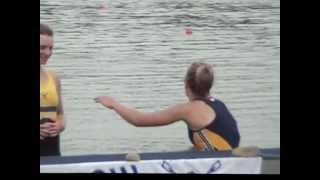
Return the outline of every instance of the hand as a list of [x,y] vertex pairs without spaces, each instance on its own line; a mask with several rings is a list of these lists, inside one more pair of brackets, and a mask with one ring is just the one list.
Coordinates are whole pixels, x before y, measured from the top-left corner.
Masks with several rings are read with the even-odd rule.
[[55,121],[54,122],[50,122],[46,123],[49,124],[49,137],[54,137],[58,135],[62,130],[63,128],[60,122],[59,121]]
[[40,124],[40,140],[46,139],[45,138],[50,136],[50,129],[49,131],[50,125],[47,123],[43,123],[45,124]]
[[47,122],[43,124],[40,125],[40,140],[42,140],[48,137],[54,137],[56,136],[64,129],[60,121],[58,120],[52,120],[55,122]]
[[94,99],[96,103],[100,103],[104,106],[110,109],[113,109],[116,102],[112,97],[104,96],[100,96]]

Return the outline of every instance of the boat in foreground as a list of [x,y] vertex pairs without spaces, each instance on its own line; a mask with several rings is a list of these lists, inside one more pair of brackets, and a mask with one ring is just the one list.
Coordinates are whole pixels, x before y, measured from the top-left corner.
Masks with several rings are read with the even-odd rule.
[[138,173],[147,174],[152,173],[161,174],[165,173],[178,174],[280,174],[280,148],[274,148],[270,149],[260,149],[255,155],[247,156],[235,155],[234,151],[214,152],[169,152],[132,154],[92,155],[72,156],[52,157],[54,156],[44,157],[40,157],[40,173]]

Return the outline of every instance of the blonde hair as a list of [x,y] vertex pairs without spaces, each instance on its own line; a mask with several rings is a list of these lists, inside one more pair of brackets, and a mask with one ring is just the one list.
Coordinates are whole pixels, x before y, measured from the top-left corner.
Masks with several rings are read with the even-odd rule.
[[205,63],[195,62],[196,63],[192,63],[187,72],[185,78],[185,82],[188,87],[192,90],[193,94],[199,98],[205,98],[210,94],[210,90],[213,84],[214,80],[214,75],[213,71],[212,66]]

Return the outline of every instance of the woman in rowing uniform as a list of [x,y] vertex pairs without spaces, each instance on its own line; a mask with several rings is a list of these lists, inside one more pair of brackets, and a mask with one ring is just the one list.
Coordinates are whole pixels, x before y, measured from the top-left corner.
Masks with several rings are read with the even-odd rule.
[[64,114],[63,107],[61,99],[60,80],[55,73],[44,68],[52,54],[53,46],[53,31],[46,25],[40,23],[40,156],[60,156],[60,149],[59,134],[64,130],[65,126],[63,115]]
[[220,151],[233,149],[239,146],[240,137],[236,121],[224,103],[210,95],[210,90],[213,84],[214,78],[212,67],[210,65],[203,63],[193,63],[188,70],[185,77],[185,93],[189,100],[188,102],[180,103],[161,111],[149,113],[141,112],[133,108],[128,107],[120,103],[113,98],[106,96],[102,96],[95,98],[96,102],[100,103],[106,107],[114,110],[124,119],[128,122],[136,126],[142,127],[149,126],[158,126],[167,125],[182,120],[187,124],[188,128],[189,137],[196,150],[201,151]]

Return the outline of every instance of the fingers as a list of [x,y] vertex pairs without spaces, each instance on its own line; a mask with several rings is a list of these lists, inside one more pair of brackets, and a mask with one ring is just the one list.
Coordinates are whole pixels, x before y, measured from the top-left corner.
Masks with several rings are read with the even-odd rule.
[[94,97],[94,101],[97,103],[99,103],[104,104],[109,103],[114,101],[112,97],[108,96],[99,96],[95,98]]
[[57,134],[60,132],[60,128],[56,127],[53,127],[49,129],[49,131],[50,135]]
[[40,133],[40,140],[44,140],[45,138],[58,136],[60,134],[57,132],[52,132],[48,133]]
[[49,127],[48,123],[44,123],[46,124],[41,124],[40,127],[40,140],[44,140],[45,138],[49,136]]
[[51,132],[50,137],[52,137],[58,136],[59,133],[57,132],[56,133],[52,133]]
[[47,137],[53,137],[57,136],[60,132],[60,130],[58,122],[56,122],[50,123],[52,122],[48,122],[46,123],[45,123],[41,125],[40,126],[40,135],[43,139]]
[[94,100],[96,103],[100,103],[100,101],[99,97],[95,97],[97,98],[94,98]]
[[50,124],[48,123],[43,123],[45,124],[40,124],[40,129],[46,129],[50,128]]
[[60,134],[58,133],[60,132],[59,129],[55,128],[52,128],[49,130],[44,129],[46,130],[40,130],[40,140],[42,140],[48,137],[54,137]]
[[48,137],[53,137],[57,136],[60,132],[58,128],[52,128],[48,129],[44,129],[40,130],[40,140],[42,140]]
[[48,130],[40,130],[40,140],[42,138],[49,137],[50,133]]

